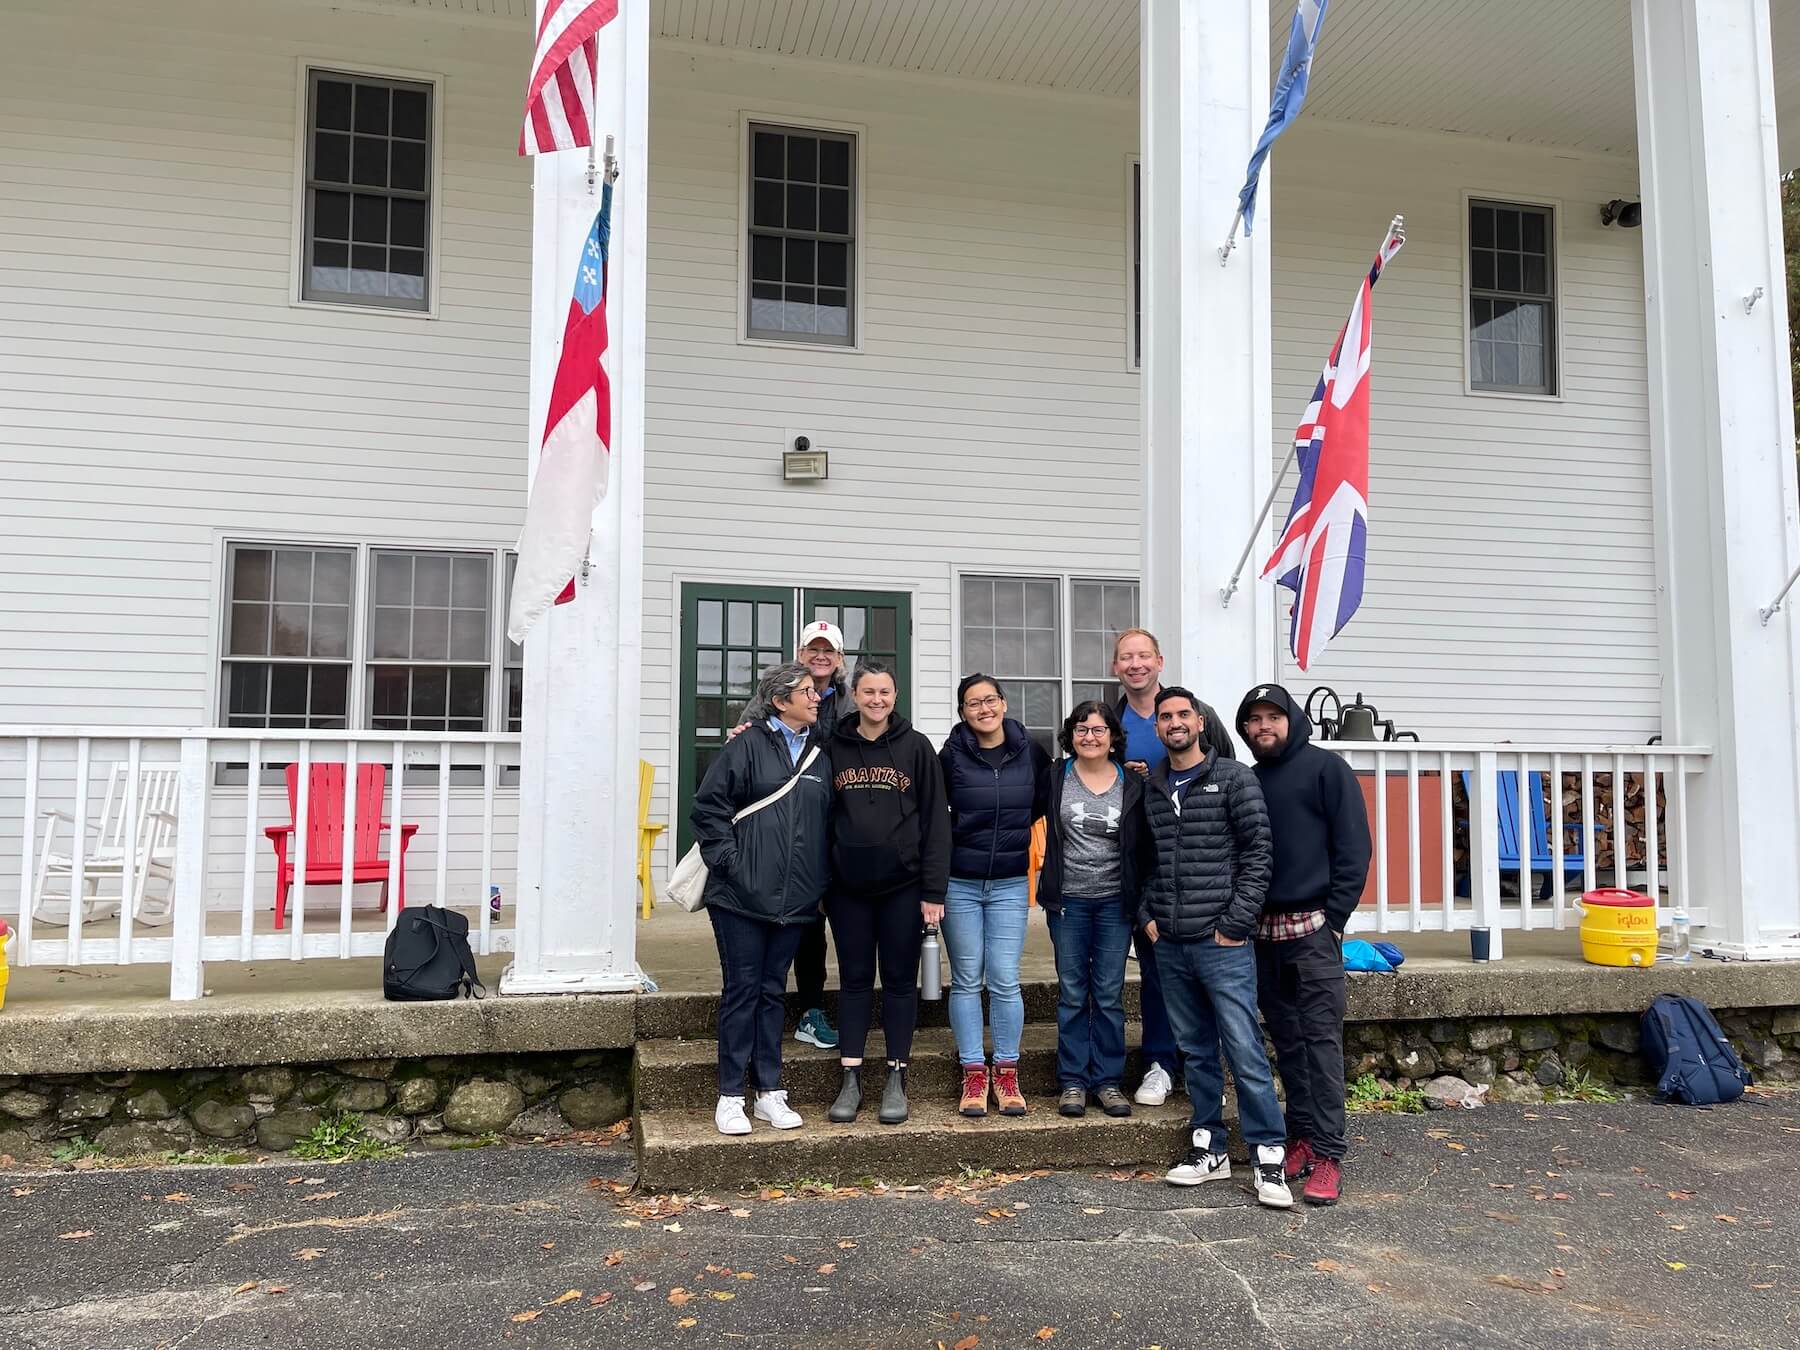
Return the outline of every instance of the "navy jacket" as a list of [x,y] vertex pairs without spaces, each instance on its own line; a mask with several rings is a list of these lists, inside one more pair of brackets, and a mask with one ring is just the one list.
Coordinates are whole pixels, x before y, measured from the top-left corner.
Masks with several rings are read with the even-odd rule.
[[779,801],[734,825],[733,814],[775,791],[798,772],[782,737],[759,721],[728,742],[710,766],[695,795],[689,821],[709,871],[705,904],[771,923],[808,923],[816,921],[830,881],[830,824],[834,793],[829,748],[814,730],[800,759],[817,743],[821,751],[793,789]]
[[951,877],[978,881],[1022,877],[1028,874],[1031,828],[1048,811],[1050,759],[1019,722],[1009,718],[1003,722],[1005,755],[998,769],[984,758],[974,734],[964,722],[954,727],[939,755],[952,820]]
[[1257,776],[1246,765],[1209,754],[1178,806],[1170,794],[1170,763],[1163,762],[1150,772],[1144,802],[1155,858],[1154,871],[1141,889],[1139,928],[1156,921],[1159,941],[1190,942],[1212,939],[1215,930],[1236,941],[1252,937],[1267,895],[1272,865],[1269,818]]

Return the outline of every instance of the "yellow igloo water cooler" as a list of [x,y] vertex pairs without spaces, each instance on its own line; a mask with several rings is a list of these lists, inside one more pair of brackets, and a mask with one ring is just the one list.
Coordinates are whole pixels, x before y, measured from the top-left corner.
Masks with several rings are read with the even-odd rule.
[[1648,896],[1622,889],[1604,888],[1583,893],[1580,901],[1583,913],[1580,929],[1583,956],[1589,963],[1626,967],[1649,967],[1655,963],[1657,942],[1655,902]]
[[7,949],[10,931],[4,919],[0,919],[0,1008],[4,1007],[6,988],[9,971],[7,956]]

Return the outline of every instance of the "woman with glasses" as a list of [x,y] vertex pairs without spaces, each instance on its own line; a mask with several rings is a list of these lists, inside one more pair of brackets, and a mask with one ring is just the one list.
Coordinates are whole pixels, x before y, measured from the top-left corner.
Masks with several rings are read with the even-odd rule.
[[1059,740],[1065,757],[1052,769],[1044,863],[1038,879],[1037,900],[1045,912],[1055,952],[1059,987],[1057,1062],[1060,1115],[1082,1116],[1091,1091],[1108,1116],[1130,1116],[1131,1104],[1119,1086],[1125,1060],[1123,983],[1138,901],[1139,880],[1148,835],[1143,826],[1143,779],[1124,768],[1124,734],[1116,713],[1106,703],[1090,700],[1078,704],[1064,721]]
[[[1001,1115],[1022,1116],[1027,1112],[1016,1069],[1024,1020],[1018,972],[1027,923],[1030,836],[1034,822],[1046,813],[1049,790],[1049,757],[1020,723],[1006,716],[1007,705],[998,681],[983,674],[965,676],[958,688],[959,721],[939,753],[952,820],[950,876],[941,915],[952,975],[948,1013],[964,1077],[960,1113],[972,1117],[986,1116],[990,1084]],[[992,1077],[984,1051],[981,990],[988,992],[993,1041]],[[926,905],[927,923],[939,917]]]
[[[761,677],[755,703],[768,714],[727,743],[708,770],[695,795],[690,821],[709,873],[704,899],[721,959],[722,986],[718,1016],[719,1095],[714,1120],[721,1133],[741,1136],[752,1129],[745,1112],[746,1076],[754,1096],[753,1115],[778,1129],[794,1129],[803,1123],[780,1088],[786,981],[807,924],[817,922],[830,878],[830,823],[833,795],[827,738],[818,733],[820,695],[807,668],[796,661],[775,666]],[[739,820],[734,816],[786,787],[785,795]]]

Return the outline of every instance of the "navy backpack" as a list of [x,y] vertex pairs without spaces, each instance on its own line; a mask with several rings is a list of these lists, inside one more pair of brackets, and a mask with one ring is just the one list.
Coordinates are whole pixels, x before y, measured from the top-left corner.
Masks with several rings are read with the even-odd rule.
[[1697,999],[1683,995],[1660,994],[1642,1016],[1641,1049],[1654,1078],[1658,1099],[1693,1105],[1711,1105],[1737,1100],[1752,1079],[1709,1010]]

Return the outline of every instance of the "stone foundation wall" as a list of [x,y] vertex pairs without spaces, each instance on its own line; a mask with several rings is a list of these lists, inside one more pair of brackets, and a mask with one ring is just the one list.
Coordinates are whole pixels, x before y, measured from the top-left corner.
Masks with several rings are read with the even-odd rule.
[[[1648,1074],[1639,1048],[1639,1016],[1633,1013],[1549,1018],[1499,1018],[1350,1024],[1346,1031],[1346,1075],[1350,1080],[1372,1073],[1385,1087],[1421,1084],[1440,1075],[1452,1075],[1488,1089],[1490,1101],[1542,1101],[1564,1082],[1569,1071],[1590,1076],[1594,1081],[1628,1090],[1648,1087]],[[1800,1008],[1715,1011],[1715,1016],[1738,1053],[1760,1082],[1800,1081]]]
[[345,1110],[359,1117],[368,1136],[385,1142],[447,1147],[490,1136],[557,1137],[578,1129],[606,1128],[631,1114],[630,1050],[586,1053],[394,1059],[109,1075],[0,1076],[0,1157],[39,1161],[77,1137],[116,1157],[158,1156],[190,1150],[271,1153],[288,1150],[326,1116]]

